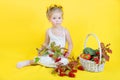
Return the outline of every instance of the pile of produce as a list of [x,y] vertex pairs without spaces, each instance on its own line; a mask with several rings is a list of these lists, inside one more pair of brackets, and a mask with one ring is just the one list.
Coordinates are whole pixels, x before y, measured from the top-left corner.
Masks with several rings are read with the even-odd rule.
[[[99,49],[93,49],[89,47],[88,47],[84,48],[82,55],[81,53],[80,56],[80,57],[84,59],[93,61],[97,64],[99,64],[99,59],[100,61],[99,57],[100,59],[100,54]],[[109,57],[110,58],[108,54],[106,53],[112,53],[112,50],[109,48],[110,44],[105,45],[104,43],[100,43],[101,48],[102,52],[102,57],[101,61],[102,59],[101,63],[104,63],[105,61],[109,61]]]
[[78,57],[76,61],[74,57],[73,57],[68,59],[70,59],[70,62],[66,65],[61,64],[63,63],[58,64],[56,68],[54,68],[54,71],[53,69],[52,74],[56,74],[62,77],[65,76],[67,76],[73,78],[75,77],[75,73],[77,73],[77,70],[82,70],[83,71],[84,70],[83,66],[81,66],[79,62],[79,58]]

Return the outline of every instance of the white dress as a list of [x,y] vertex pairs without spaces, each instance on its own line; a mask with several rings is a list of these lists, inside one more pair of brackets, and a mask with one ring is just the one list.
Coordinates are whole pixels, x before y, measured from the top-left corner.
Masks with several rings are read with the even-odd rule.
[[[49,39],[50,37],[50,42],[48,48],[50,46],[51,42],[55,42],[57,46],[60,45],[61,47],[65,47],[65,41],[66,43],[65,36],[65,32],[63,29],[63,37],[54,35],[51,30],[51,27],[48,31]],[[44,55],[42,56],[37,56],[40,58],[39,62],[40,64],[45,66],[48,67],[56,67],[57,62],[56,64],[55,61],[50,57],[48,56],[50,55]],[[59,62],[63,63],[63,65],[69,64],[67,63],[69,62],[68,59],[63,56],[60,56],[61,60]],[[35,60],[35,59],[34,58],[34,60]]]

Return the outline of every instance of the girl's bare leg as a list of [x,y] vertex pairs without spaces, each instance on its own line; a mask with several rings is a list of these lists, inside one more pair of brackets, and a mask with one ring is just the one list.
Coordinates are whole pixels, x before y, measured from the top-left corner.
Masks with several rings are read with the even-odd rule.
[[16,67],[19,68],[20,68],[31,65],[32,64],[34,64],[34,60],[25,60],[27,61],[18,62]]

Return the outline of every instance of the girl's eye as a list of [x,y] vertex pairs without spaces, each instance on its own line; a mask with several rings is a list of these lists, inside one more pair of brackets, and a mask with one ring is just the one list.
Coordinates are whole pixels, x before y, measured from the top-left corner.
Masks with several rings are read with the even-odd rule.
[[60,19],[61,19],[61,17],[57,18]]
[[56,19],[54,16],[53,19]]

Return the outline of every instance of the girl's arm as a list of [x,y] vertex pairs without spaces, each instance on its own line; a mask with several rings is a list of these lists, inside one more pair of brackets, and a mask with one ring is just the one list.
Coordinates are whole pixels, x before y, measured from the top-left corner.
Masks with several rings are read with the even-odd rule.
[[66,40],[68,43],[68,54],[69,52],[68,56],[70,54],[73,48],[73,45],[72,40],[70,34],[68,30],[66,30]]
[[43,43],[41,48],[38,50],[41,51],[47,47],[49,43],[49,39],[48,30],[46,32],[45,39],[44,43]]

